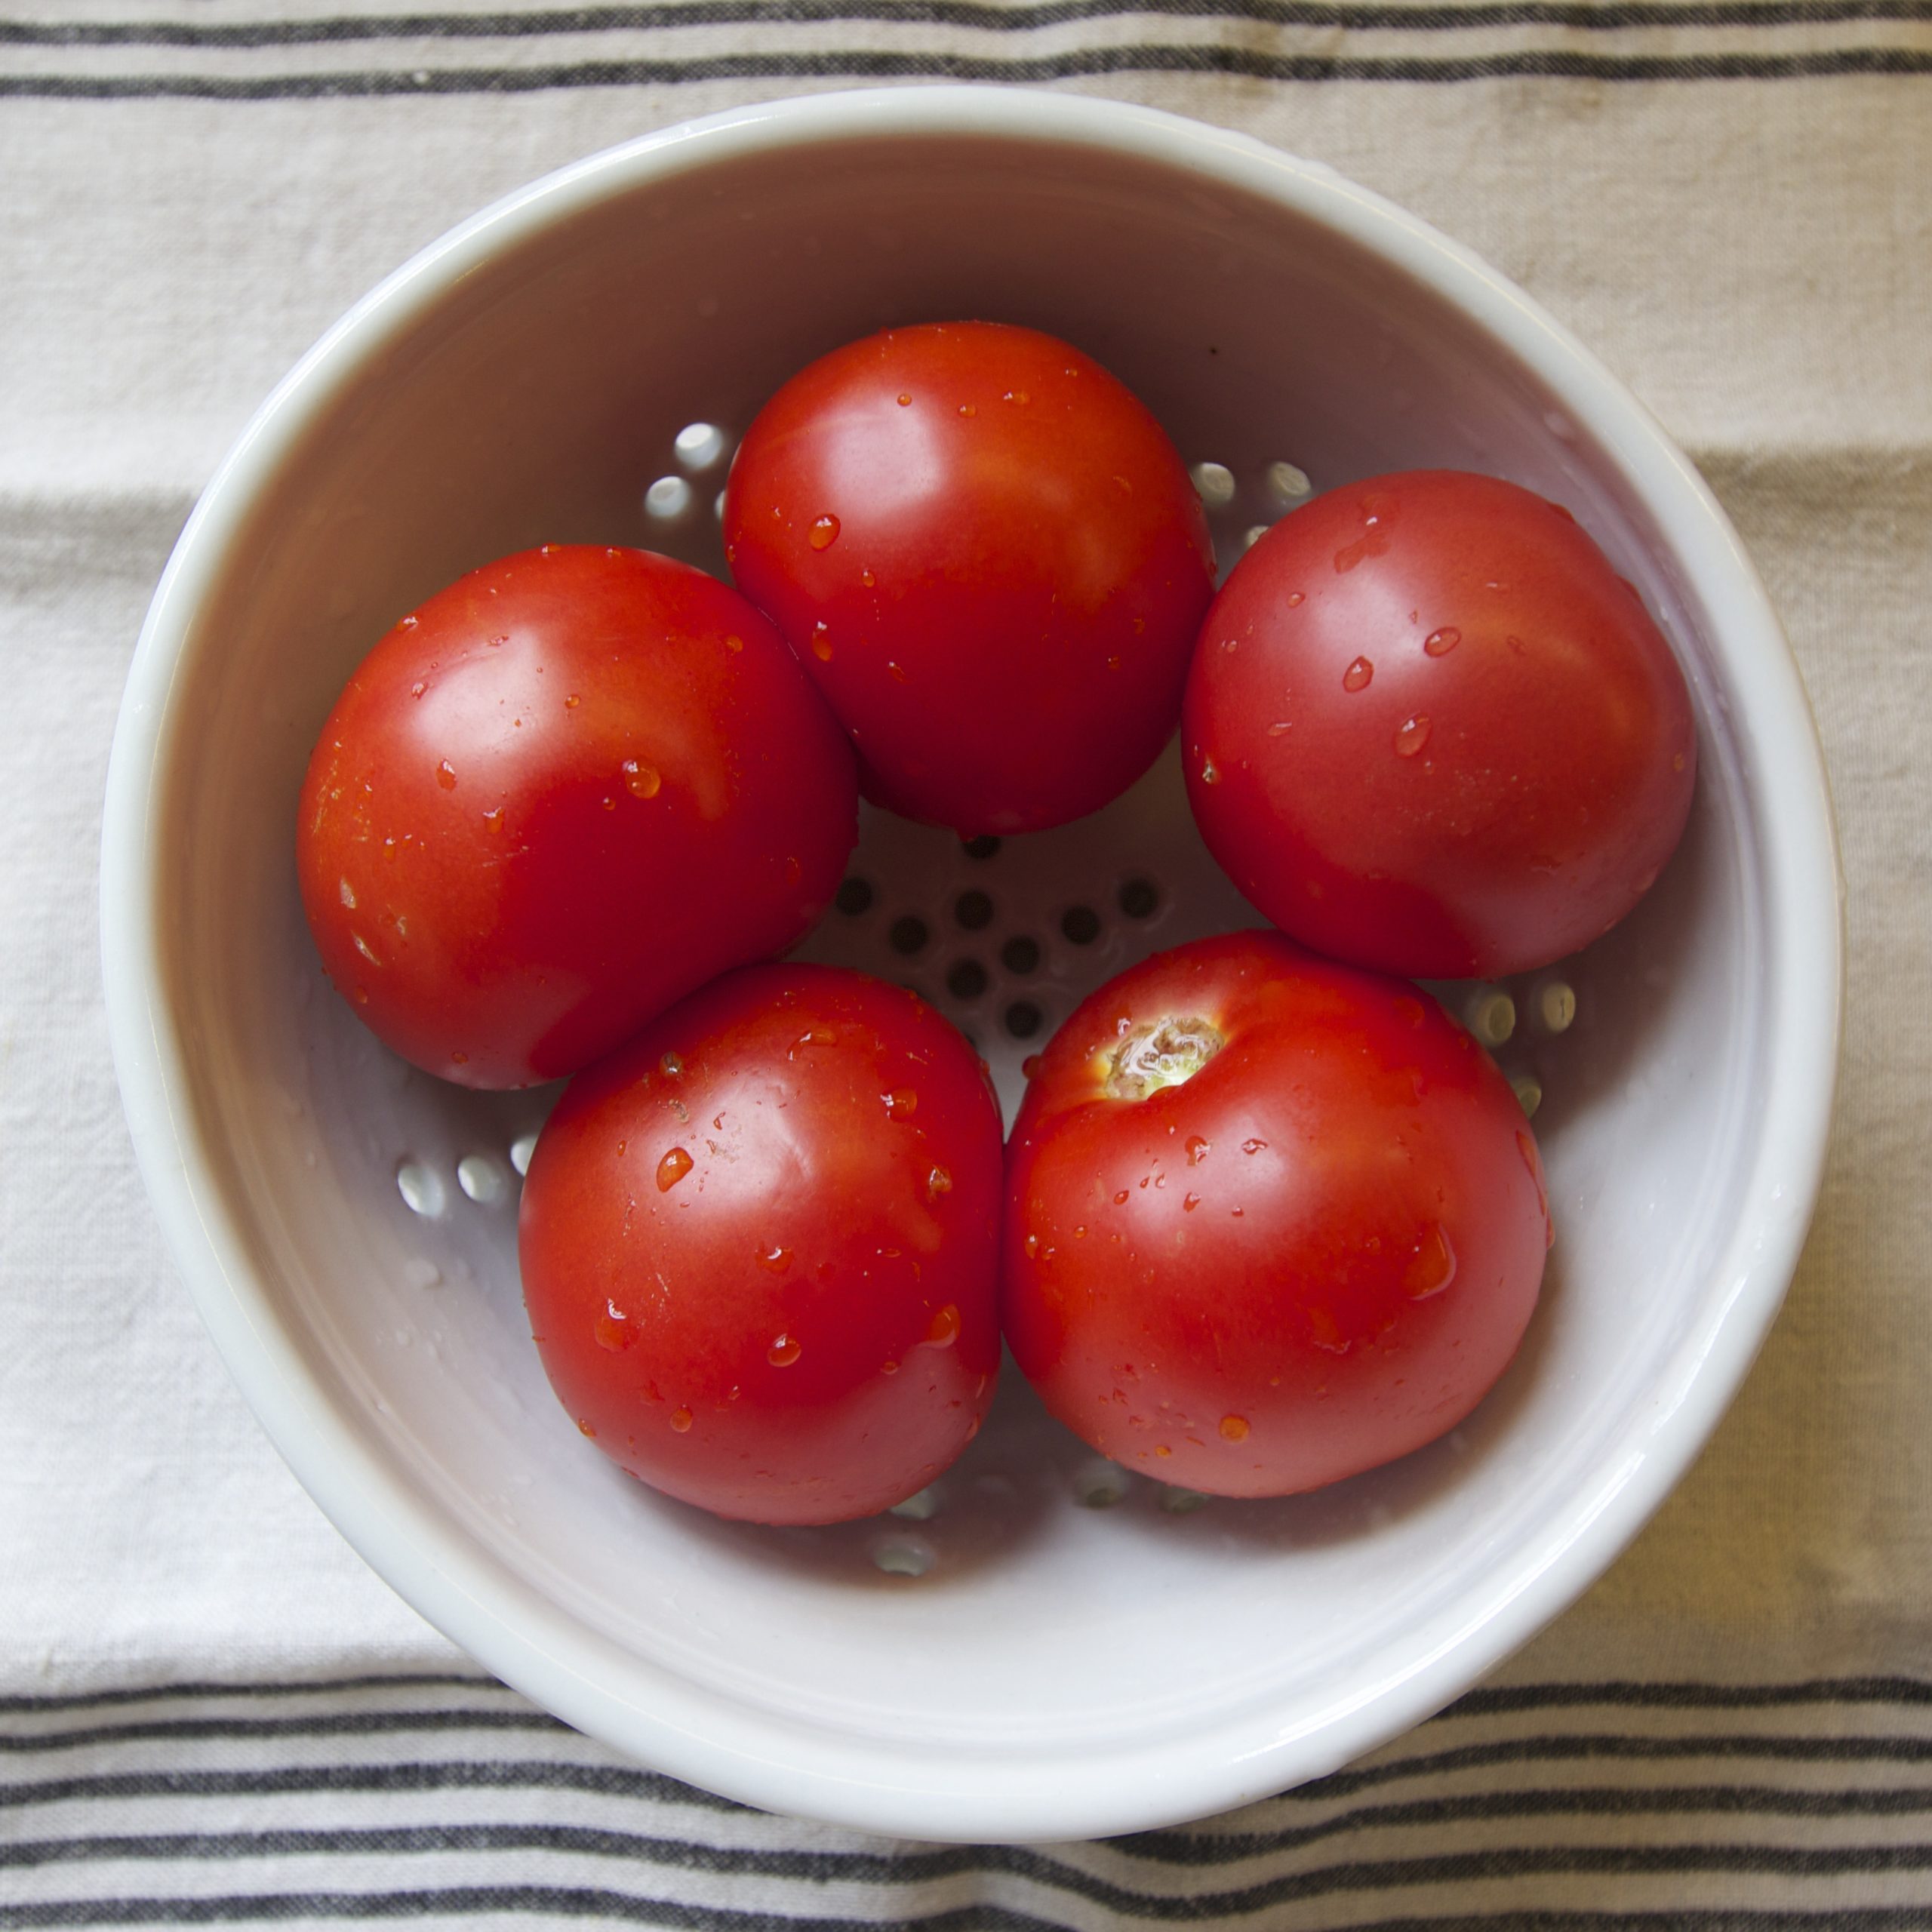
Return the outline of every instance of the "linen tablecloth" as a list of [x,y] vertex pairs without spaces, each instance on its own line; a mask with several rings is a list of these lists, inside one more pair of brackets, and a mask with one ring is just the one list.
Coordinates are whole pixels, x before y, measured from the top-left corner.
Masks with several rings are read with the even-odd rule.
[[[418,1919],[747,1928],[776,1925],[1429,1927],[1932,1925],[1932,0],[700,0],[568,9],[431,0],[0,0],[0,1926]],[[1456,1709],[1342,1774],[1222,1820],[1111,1843],[1034,1849],[911,1845],[755,1814],[616,1759],[490,1681],[388,1593],[296,1487],[233,1392],[158,1244],[119,1118],[99,992],[94,866],[109,735],[142,611],[194,495],[271,383],[351,300],[454,221],[551,166],[686,115],[801,91],[933,77],[1073,89],[1176,109],[1332,164],[1473,245],[1595,347],[1690,452],[1742,529],[1786,621],[1817,712],[1835,786],[1850,891],[1848,1018],[1841,1103],[1820,1213],[1786,1309],[1748,1386],[1699,1466],[1635,1546],[1570,1614]]]

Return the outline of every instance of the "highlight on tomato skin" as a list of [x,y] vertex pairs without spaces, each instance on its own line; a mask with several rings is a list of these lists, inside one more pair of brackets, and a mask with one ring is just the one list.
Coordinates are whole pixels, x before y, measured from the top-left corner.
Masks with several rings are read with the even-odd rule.
[[1506,1081],[1469,1035],[1414,985],[1321,960],[1278,934],[1247,931],[1195,942],[1149,959],[1093,994],[1050,1042],[1027,1091],[1009,1142],[1002,1253],[1001,1321],[1016,1362],[1055,1416],[1103,1454],[1164,1481],[1225,1497],[1275,1496],[1315,1488],[1392,1460],[1443,1435],[1467,1417],[1509,1364],[1534,1311],[1552,1230],[1537,1147]]
[[395,1051],[430,1072],[472,1088],[521,1087],[571,1073],[716,973],[777,952],[803,936],[829,902],[857,837],[856,768],[844,737],[770,623],[739,594],[693,568],[643,550],[549,544],[486,565],[432,597],[381,638],[352,675],[321,731],[300,796],[296,851],[302,901],[327,974],[358,1017]]
[[973,835],[1042,829],[1098,809],[1140,776],[1173,734],[1195,631],[1214,591],[1214,560],[1204,512],[1185,466],[1156,419],[1121,383],[1078,349],[1035,330],[960,321],[893,329],[837,349],[792,377],[759,411],[738,451],[727,490],[724,534],[735,581],[774,621],[853,738],[866,796],[902,814]]
[[1278,523],[1236,566],[1204,620],[1183,704],[1183,743],[1189,801],[1208,847],[1245,897],[1284,931],[1330,956],[1380,970],[1428,977],[1494,977],[1546,966],[1592,942],[1633,909],[1678,844],[1697,779],[1695,722],[1684,672],[1641,599],[1567,509],[1505,480],[1454,471],[1416,471],[1373,478],[1330,491]]
[[568,1414],[605,1454],[656,1489],[724,1516],[774,1524],[826,1523],[877,1513],[931,1483],[974,1439],[990,1404],[1000,1363],[996,1288],[1001,1174],[1001,1117],[982,1063],[958,1031],[914,995],[856,972],[790,964],[744,968],[705,986],[571,1083],[538,1139],[521,1198],[518,1243],[527,1307],[543,1366]]

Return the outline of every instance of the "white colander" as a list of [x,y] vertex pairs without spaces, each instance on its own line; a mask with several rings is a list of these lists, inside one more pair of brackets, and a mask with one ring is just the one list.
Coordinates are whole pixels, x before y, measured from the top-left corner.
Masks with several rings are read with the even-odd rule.
[[[1789,651],[1734,535],[1697,478],[1637,404],[1524,296],[1441,236],[1327,171],[1213,130],[1092,99],[937,88],[795,100],[672,130],[566,169],[458,229],[360,303],[276,391],[210,488],[166,572],[137,653],[113,755],[103,859],[103,930],[114,1045],[138,1152],[162,1223],[218,1346],[296,1473],[373,1565],[457,1642],[563,1717],[669,1772],[754,1803],[921,1838],[1032,1840],[1111,1833],[1204,1813],[1326,1771],[1444,1703],[1574,1596],[1608,1561],[1687,1466],[1740,1381],[1788,1281],[1817,1183],[1832,1081],[1839,986],[1838,881],[1820,755]],[[894,1517],[826,1530],[769,1531],[715,1521],[645,1491],[603,1460],[549,1394],[521,1310],[513,1247],[517,1171],[550,1094],[471,1095],[409,1070],[374,1043],[321,980],[294,888],[294,801],[315,732],[350,668],[395,617],[469,567],[540,540],[644,543],[721,568],[714,503],[732,437],[783,379],[824,349],[890,322],[973,315],[1038,325],[1091,351],[1148,401],[1198,472],[1227,557],[1301,493],[1386,469],[1441,464],[1501,473],[1566,503],[1634,583],[1680,649],[1700,718],[1700,790],[1684,847],[1635,916],[1557,973],[1497,989],[1448,992],[1530,1092],[1560,1230],[1543,1306],[1518,1361],[1475,1417],[1435,1447],[1321,1494],[1266,1504],[1208,1503],[1097,1463],[1008,1377],[992,1420],[957,1468]],[[844,895],[804,951],[914,984],[973,1035],[1012,1106],[1023,1062],[1088,989],[1155,947],[1254,920],[1197,841],[1173,758],[1091,820],[992,848],[871,814]]]

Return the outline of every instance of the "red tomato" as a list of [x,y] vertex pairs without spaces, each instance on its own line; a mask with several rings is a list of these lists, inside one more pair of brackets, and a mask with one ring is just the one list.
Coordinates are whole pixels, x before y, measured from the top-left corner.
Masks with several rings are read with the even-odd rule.
[[925,1485],[972,1440],[989,1405],[1000,1358],[995,1288],[1001,1161],[1000,1116],[983,1069],[961,1036],[915,995],[854,972],[792,964],[747,968],[707,986],[571,1084],[538,1140],[522,1197],[519,1242],[526,1301],[544,1365],[564,1405],[606,1454],[656,1488],[726,1516],[774,1523],[823,1523],[877,1512]]
[[833,352],[790,380],[758,414],[737,456],[726,497],[726,549],[738,583],[784,632],[854,740],[865,795],[899,812],[972,835],[1041,829],[1097,809],[1140,776],[1173,731],[1192,638],[1212,592],[1214,565],[1204,515],[1183,465],[1155,420],[1122,385],[1084,355],[1051,337],[1012,326],[964,323],[892,330]]
[[1384,476],[1331,491],[1277,525],[1237,567],[1209,614],[1189,678],[1183,722],[1189,796],[1208,846],[1259,910],[1293,936],[1338,958],[1407,974],[1448,977],[1524,971],[1566,955],[1596,938],[1631,910],[1675,849],[1687,817],[1695,776],[1694,723],[1682,672],[1636,593],[1562,508],[1499,479],[1441,470]]
[[1055,1414],[1103,1454],[1174,1484],[1232,1497],[1296,1493],[1373,1468],[1435,1438],[1466,1417],[1509,1362],[1535,1307],[1550,1232],[1538,1152],[1509,1087],[1474,1041],[1414,986],[1315,959],[1277,935],[1244,932],[1195,943],[1148,960],[1094,993],[1054,1038],[1023,1101],[1009,1150],[1001,1315],[1016,1361]]
[[301,795],[297,854],[303,903],[328,976],[386,1044],[424,1069],[474,1088],[519,1087],[573,1072],[719,971],[779,951],[806,932],[830,899],[856,838],[856,782],[850,750],[776,632],[741,597],[695,569],[639,550],[548,546],[487,565],[439,593],[385,637],[357,670],[325,726]]

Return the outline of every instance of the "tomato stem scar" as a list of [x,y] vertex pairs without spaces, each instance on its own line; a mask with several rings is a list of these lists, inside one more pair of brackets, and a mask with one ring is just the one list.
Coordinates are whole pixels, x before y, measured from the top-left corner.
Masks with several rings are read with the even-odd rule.
[[1140,1023],[1122,1036],[1110,1057],[1104,1084],[1107,1094],[1117,1099],[1140,1100],[1163,1088],[1181,1085],[1195,1075],[1223,1047],[1223,1036],[1207,1020],[1191,1016]]

